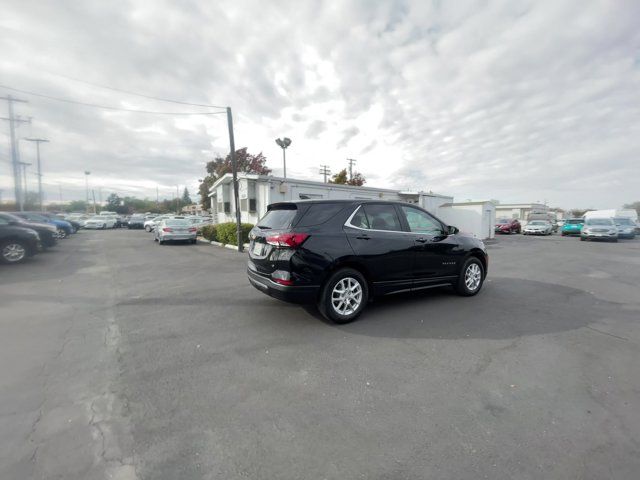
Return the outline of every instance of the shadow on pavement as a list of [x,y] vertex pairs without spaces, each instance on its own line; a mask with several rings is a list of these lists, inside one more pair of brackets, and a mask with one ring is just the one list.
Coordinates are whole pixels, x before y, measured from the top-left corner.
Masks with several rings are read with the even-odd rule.
[[[459,297],[448,287],[406,294],[400,294],[376,299],[355,322],[343,325],[329,324],[315,309],[307,308],[306,312],[333,327],[349,333],[374,337],[407,338],[462,339],[468,338],[504,339],[561,332],[578,329],[611,314],[612,304],[601,301],[584,291],[563,286],[521,279],[495,278],[486,283],[481,293],[474,297]],[[629,315],[621,310],[619,315]]]

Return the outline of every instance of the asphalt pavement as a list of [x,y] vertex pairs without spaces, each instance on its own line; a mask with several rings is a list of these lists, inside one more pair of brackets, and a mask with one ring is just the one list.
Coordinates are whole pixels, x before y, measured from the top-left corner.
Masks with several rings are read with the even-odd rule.
[[353,324],[337,326],[324,321],[314,309],[285,304],[261,294],[246,282],[244,254],[204,244],[158,246],[145,231],[112,230],[79,233],[21,266],[0,267],[0,479],[7,479],[331,479],[636,479],[640,470],[640,241],[621,241],[617,244],[585,243],[575,238],[502,236],[490,246],[489,278],[479,296],[461,299],[446,288],[376,300]]

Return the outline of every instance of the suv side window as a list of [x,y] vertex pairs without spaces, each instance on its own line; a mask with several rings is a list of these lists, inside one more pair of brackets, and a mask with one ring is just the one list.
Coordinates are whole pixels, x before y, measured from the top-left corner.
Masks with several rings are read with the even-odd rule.
[[443,233],[442,225],[437,220],[427,213],[412,207],[406,206],[402,206],[401,209],[405,216],[411,232],[424,233],[431,235],[439,235]]
[[358,210],[352,218],[350,222],[352,226],[364,229],[369,229],[370,227],[367,217],[363,208],[358,206]]
[[399,231],[403,231],[394,205],[390,204],[367,204],[362,206],[368,220],[371,229],[376,230]]

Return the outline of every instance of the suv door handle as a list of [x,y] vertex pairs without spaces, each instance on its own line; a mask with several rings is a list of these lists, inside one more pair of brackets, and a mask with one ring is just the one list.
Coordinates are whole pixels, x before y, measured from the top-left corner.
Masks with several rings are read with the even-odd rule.
[[357,235],[356,239],[367,240],[368,240],[372,237],[370,237],[366,234],[363,234],[358,236]]
[[423,237],[420,237],[414,240],[417,242],[422,243],[426,243],[428,240],[427,239]]

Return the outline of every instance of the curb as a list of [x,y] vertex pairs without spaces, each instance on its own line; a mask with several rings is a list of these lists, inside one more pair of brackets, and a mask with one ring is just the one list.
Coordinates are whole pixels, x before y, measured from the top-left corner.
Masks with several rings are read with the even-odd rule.
[[[223,244],[219,242],[215,241],[209,241],[200,237],[198,237],[196,242],[203,244],[208,244],[213,245],[219,247],[223,247],[232,250],[237,251],[237,246],[229,244]],[[244,243],[246,244],[243,244],[243,249],[246,250],[249,248],[249,244]],[[245,253],[243,252],[245,251],[241,252],[239,253]]]

